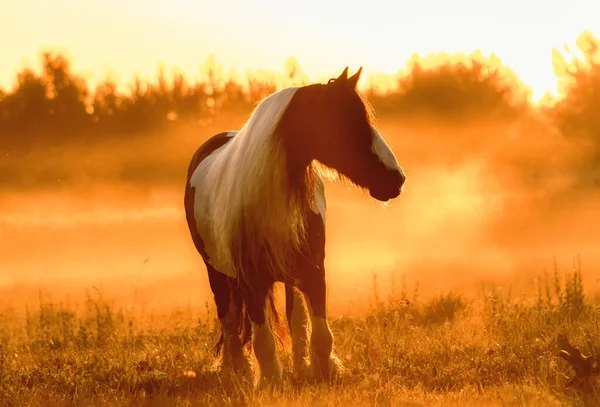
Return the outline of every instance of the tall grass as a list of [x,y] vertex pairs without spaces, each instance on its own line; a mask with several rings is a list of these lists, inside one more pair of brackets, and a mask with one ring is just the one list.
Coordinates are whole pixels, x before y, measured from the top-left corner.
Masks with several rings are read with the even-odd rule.
[[573,272],[562,274],[555,268],[553,276],[541,275],[537,295],[515,297],[509,289],[506,293],[498,287],[481,287],[479,294],[469,297],[449,291],[424,302],[418,298],[418,285],[409,290],[403,282],[399,290],[393,287],[387,299],[381,299],[374,277],[371,305],[362,317],[341,317],[331,321],[337,352],[346,368],[346,375],[333,385],[297,385],[288,377],[282,393],[254,393],[251,388],[224,383],[213,371],[212,347],[217,335],[215,313],[210,305],[202,315],[190,309],[175,310],[169,315],[144,314],[119,308],[104,300],[101,292],[90,295],[83,304],[53,304],[40,297],[37,304],[24,310],[6,309],[0,315],[0,405],[11,405],[253,405],[439,405],[592,405],[600,400],[593,394],[584,394],[564,387],[572,368],[557,356],[555,344],[558,333],[564,333],[586,353],[594,353],[600,345],[599,306],[585,295],[580,266],[577,262]]

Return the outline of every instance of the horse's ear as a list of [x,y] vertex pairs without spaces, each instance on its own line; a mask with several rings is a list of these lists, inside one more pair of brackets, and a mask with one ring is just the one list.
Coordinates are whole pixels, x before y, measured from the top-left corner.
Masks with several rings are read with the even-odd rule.
[[348,85],[352,87],[352,88],[356,88],[357,83],[360,77],[360,75],[362,71],[362,67],[360,67],[358,71],[352,76],[349,78],[348,79]]
[[335,79],[331,78],[328,82],[328,84],[331,84],[337,88],[337,87],[342,86],[346,86],[348,82],[348,67],[346,67],[340,76]]
[[341,83],[339,84],[346,83],[348,79],[348,72],[349,68],[347,66],[342,73],[336,80],[336,82]]

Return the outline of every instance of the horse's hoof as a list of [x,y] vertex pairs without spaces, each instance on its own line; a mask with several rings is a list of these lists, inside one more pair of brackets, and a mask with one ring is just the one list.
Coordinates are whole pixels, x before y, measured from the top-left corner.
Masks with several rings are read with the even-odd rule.
[[312,375],[311,365],[306,359],[301,363],[297,363],[294,367],[294,372],[293,377],[296,382],[304,382],[309,381]]
[[251,363],[248,359],[244,358],[243,360],[236,361],[235,363],[231,362],[223,363],[216,367],[216,371],[223,381],[228,382],[248,383],[251,384],[254,382],[254,374]]
[[269,376],[262,376],[260,377],[256,386],[256,391],[272,391],[279,390],[283,388],[283,374],[282,373]]
[[315,383],[330,382],[334,382],[339,380],[343,376],[344,369],[342,364],[335,354],[331,354],[328,365],[328,369],[324,372],[320,369],[318,367],[314,361],[310,366],[310,381]]
[[337,381],[341,379],[344,373],[344,368],[341,362],[337,356],[333,354],[332,354],[330,358],[330,378],[328,378],[332,381]]

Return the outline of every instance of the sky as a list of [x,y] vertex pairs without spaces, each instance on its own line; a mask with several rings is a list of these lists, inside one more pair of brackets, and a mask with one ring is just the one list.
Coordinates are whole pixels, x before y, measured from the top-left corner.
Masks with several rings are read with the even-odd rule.
[[592,0],[549,1],[529,0],[459,0],[397,0],[342,1],[332,0],[277,1],[273,0],[102,0],[0,0],[0,87],[12,88],[16,72],[26,66],[38,68],[42,50],[60,50],[71,58],[74,70],[91,80],[104,78],[109,73],[122,81],[129,81],[136,72],[147,78],[154,78],[160,63],[170,68],[176,66],[192,77],[200,74],[200,68],[211,54],[228,69],[233,68],[242,73],[249,69],[283,70],[284,62],[293,55],[310,79],[317,80],[339,74],[347,65],[352,71],[363,65],[365,74],[377,72],[391,74],[397,72],[415,52],[425,55],[431,52],[470,52],[480,49],[484,54],[495,53],[533,89],[537,99],[557,86],[552,67],[552,47],[571,46],[585,28],[600,37],[600,20],[592,18],[600,9],[600,2]]

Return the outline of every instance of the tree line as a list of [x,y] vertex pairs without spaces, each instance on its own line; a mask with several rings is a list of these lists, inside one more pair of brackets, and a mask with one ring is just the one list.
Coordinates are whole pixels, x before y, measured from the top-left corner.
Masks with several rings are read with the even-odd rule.
[[[33,144],[94,140],[156,130],[182,121],[203,118],[231,110],[249,111],[256,102],[283,85],[307,83],[306,78],[297,62],[292,59],[286,63],[284,75],[250,76],[243,80],[226,78],[214,59],[209,61],[202,79],[192,82],[179,72],[168,77],[161,68],[155,81],[144,81],[137,76],[126,90],[120,90],[115,80],[107,79],[92,88],[86,80],[72,70],[69,60],[61,54],[45,53],[42,57],[42,70],[39,74],[27,68],[18,73],[12,90],[0,90],[0,147],[26,147]],[[475,53],[470,55],[435,55],[425,58],[413,57],[398,77],[392,90],[380,91],[375,83],[370,83],[365,92],[378,114],[405,117],[423,115],[446,121],[489,115],[515,117],[529,112],[531,92],[511,69],[501,64],[498,58]],[[600,150],[600,117],[595,112],[600,96],[600,55],[597,38],[585,31],[576,42],[584,57],[567,63],[565,56],[555,51],[554,68],[561,81],[560,99],[544,111],[568,137],[587,137]]]

